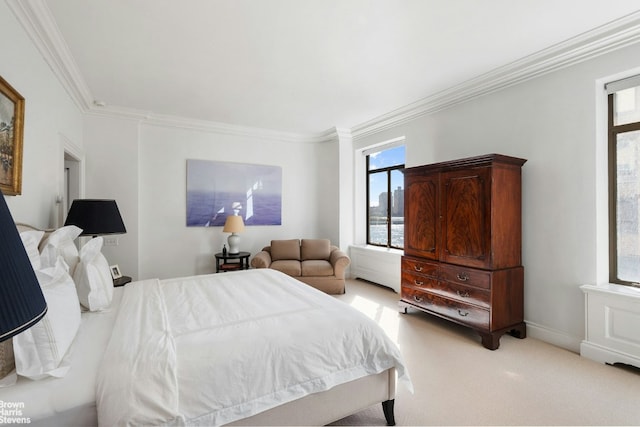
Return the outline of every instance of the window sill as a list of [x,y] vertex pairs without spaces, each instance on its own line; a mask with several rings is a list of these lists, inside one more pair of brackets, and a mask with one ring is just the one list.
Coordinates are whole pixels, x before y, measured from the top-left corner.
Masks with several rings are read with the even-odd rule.
[[584,291],[582,292],[597,292],[611,295],[622,296],[631,298],[640,299],[640,288],[629,286],[622,285],[616,284],[606,283],[599,285],[583,285],[579,287]]
[[404,256],[404,251],[399,249],[391,248],[386,248],[372,245],[368,245],[365,244],[361,245],[351,245],[352,247],[365,250],[369,250],[382,253],[388,253],[402,256],[403,254]]

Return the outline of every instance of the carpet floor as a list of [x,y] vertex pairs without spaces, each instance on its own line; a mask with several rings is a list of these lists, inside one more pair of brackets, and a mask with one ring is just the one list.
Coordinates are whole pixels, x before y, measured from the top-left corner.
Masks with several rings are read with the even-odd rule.
[[[519,339],[506,335],[501,338],[500,347],[494,351],[486,350],[480,343],[480,337],[472,330],[417,311],[401,314],[398,309],[398,294],[387,288],[359,280],[348,280],[346,293],[337,297],[375,320],[398,345],[404,356],[415,390],[413,395],[399,382],[395,404],[395,417],[397,425],[465,425],[640,425],[640,370],[630,367],[611,366],[597,363],[566,350],[532,338]],[[386,425],[381,405],[376,405],[336,422],[331,425]]]

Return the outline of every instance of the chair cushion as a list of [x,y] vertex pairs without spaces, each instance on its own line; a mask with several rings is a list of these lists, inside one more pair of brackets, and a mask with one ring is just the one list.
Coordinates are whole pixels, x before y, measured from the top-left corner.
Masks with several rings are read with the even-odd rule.
[[327,239],[301,239],[301,260],[329,260],[330,256],[330,241]]
[[332,265],[328,261],[324,260],[307,260],[301,262],[301,270],[302,276],[330,276],[334,275],[334,271]]
[[301,277],[301,265],[300,261],[294,260],[278,260],[271,263],[270,268],[277,270],[286,274],[293,277]]
[[300,243],[298,239],[293,239],[289,240],[271,240],[271,255],[272,261],[283,260],[300,260]]

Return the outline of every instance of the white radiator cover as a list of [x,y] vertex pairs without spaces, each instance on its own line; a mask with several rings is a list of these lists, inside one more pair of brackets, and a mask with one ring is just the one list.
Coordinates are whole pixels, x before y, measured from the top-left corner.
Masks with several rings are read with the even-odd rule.
[[350,246],[350,252],[351,264],[350,268],[352,276],[376,283],[393,289],[395,292],[400,293],[401,273],[401,261],[402,251],[366,246]]
[[608,364],[621,363],[640,367],[640,289],[632,287],[612,284],[604,285],[585,285],[581,286],[585,296],[586,331],[585,338],[580,347],[580,355],[599,362]]

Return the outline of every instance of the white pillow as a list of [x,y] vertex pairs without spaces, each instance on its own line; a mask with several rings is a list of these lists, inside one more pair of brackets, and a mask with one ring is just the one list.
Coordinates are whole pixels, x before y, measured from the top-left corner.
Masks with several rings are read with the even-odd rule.
[[92,239],[83,246],[80,251],[80,261],[73,276],[76,286],[79,300],[82,305],[91,311],[96,311],[108,307],[111,303],[113,295],[113,281],[108,263],[101,251],[103,244],[103,237],[97,237]]
[[35,272],[43,292],[48,308],[47,314],[37,323],[32,327],[17,335],[13,339],[16,370],[18,374],[35,380],[44,378],[48,376],[63,377],[68,371],[70,367],[68,361],[63,359],[72,343],[81,322],[80,308],[74,284],[68,273],[66,264],[60,257],[54,267],[43,269]]
[[30,230],[28,231],[24,231],[19,233],[27,254],[31,262],[31,264],[34,270],[39,270],[41,267],[41,258],[40,253],[38,248],[44,234],[44,231],[34,230]]
[[54,267],[57,261],[58,256],[62,256],[69,268],[69,274],[73,276],[78,260],[78,251],[74,241],[83,231],[76,226],[71,225],[62,227],[52,232],[41,244],[40,249],[42,268]]

